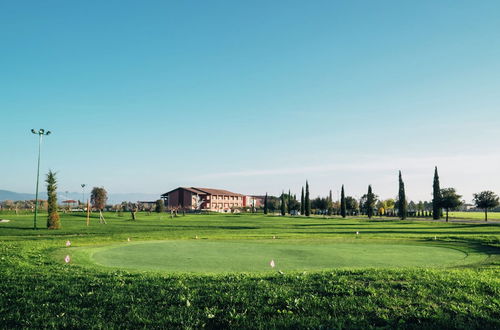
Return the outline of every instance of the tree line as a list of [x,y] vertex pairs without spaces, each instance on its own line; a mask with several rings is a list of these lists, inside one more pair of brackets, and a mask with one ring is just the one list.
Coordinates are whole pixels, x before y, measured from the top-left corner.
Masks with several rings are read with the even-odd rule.
[[[281,215],[301,215],[308,216],[312,214],[331,215],[338,215],[344,218],[348,216],[365,215],[369,218],[375,216],[391,216],[398,217],[403,220],[409,217],[431,217],[436,220],[443,218],[448,222],[449,218],[449,212],[458,209],[463,203],[462,196],[457,193],[455,188],[440,188],[438,169],[435,167],[434,171],[432,200],[415,202],[407,200],[405,186],[401,171],[398,174],[399,188],[397,198],[381,200],[373,191],[372,186],[368,185],[367,193],[358,200],[351,196],[346,196],[344,185],[341,186],[340,200],[333,202],[331,189],[328,196],[310,199],[309,184],[307,180],[301,191],[300,201],[289,190],[287,194],[283,191],[279,197],[265,195],[263,209],[265,214],[274,213],[279,210]],[[500,204],[498,195],[491,191],[482,191],[472,195],[476,208],[484,210],[486,222],[488,218],[488,211],[497,208]]]
[[[455,188],[441,188],[439,178],[438,170],[436,166],[434,171],[432,201],[407,202],[405,187],[401,171],[398,175],[399,187],[397,198],[382,200],[373,192],[372,186],[368,185],[367,193],[358,200],[351,196],[346,196],[344,185],[341,186],[340,200],[333,201],[331,189],[328,196],[324,197],[310,198],[309,184],[307,180],[301,190],[300,202],[289,189],[287,193],[283,192],[279,197],[265,195],[263,208],[264,214],[279,211],[281,215],[299,215],[310,216],[314,214],[347,216],[364,215],[371,219],[374,215],[383,216],[396,216],[403,220],[410,216],[419,217],[431,217],[438,220],[445,216],[447,223],[449,219],[449,212],[463,205],[462,196],[457,193]],[[46,176],[47,192],[48,200],[38,202],[48,212],[47,219],[47,229],[60,229],[60,218],[58,214],[59,208],[57,201],[57,181],[55,172],[49,171]],[[488,218],[488,211],[496,208],[500,205],[499,196],[492,191],[487,190],[472,194],[476,208],[484,210],[486,222]],[[123,203],[112,207],[118,212],[124,210],[130,212],[134,221],[136,212],[143,210],[151,212],[153,210],[159,213],[164,212],[164,205],[161,200],[157,200],[154,206],[146,206],[139,203]],[[108,199],[106,190],[102,187],[94,187],[91,192],[90,201],[93,209],[99,211],[101,218]],[[2,201],[0,205],[0,209],[15,210],[17,215],[19,209],[34,209],[34,201]]]

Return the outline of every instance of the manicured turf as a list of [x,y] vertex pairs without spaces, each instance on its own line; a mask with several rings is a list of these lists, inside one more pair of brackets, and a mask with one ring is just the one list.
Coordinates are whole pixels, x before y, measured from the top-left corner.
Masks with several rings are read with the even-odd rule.
[[467,263],[467,254],[459,250],[431,245],[433,243],[411,245],[405,244],[378,243],[371,240],[360,240],[356,242],[322,241],[316,242],[296,240],[242,241],[177,240],[158,242],[136,243],[108,247],[93,252],[92,259],[102,265],[142,270],[159,270],[181,272],[213,273],[224,272],[258,272],[273,271],[269,261],[274,260],[276,270],[289,271],[321,270],[342,267],[408,267],[412,266],[439,267],[454,266]]
[[[482,220],[484,221],[485,216],[484,212],[450,212],[449,215],[452,219],[456,219],[475,220]],[[488,220],[495,221],[499,221],[500,219],[500,212],[488,212]]]
[[[500,329],[500,225],[493,223],[452,223],[386,219],[276,217],[259,215],[189,215],[170,219],[167,215],[139,214],[137,221],[131,221],[129,216],[107,213],[108,225],[101,225],[94,214],[90,226],[86,227],[84,214],[61,214],[63,229],[56,231],[44,229],[32,230],[32,215],[0,214],[0,218],[12,220],[0,226],[0,327],[5,328],[230,328],[433,328]],[[425,268],[412,266],[399,268],[355,264],[371,254],[373,260],[384,260],[382,247],[391,253],[398,252],[399,266],[425,251]],[[177,255],[182,272],[149,268],[123,268],[128,258],[135,264],[155,261],[148,257],[173,258],[176,254],[174,244],[182,246]],[[205,272],[183,273],[192,263],[187,257],[205,261],[203,254],[222,260],[223,266],[210,271],[207,264],[200,265]],[[249,265],[236,257],[245,257],[245,249],[260,266],[267,268],[271,257],[276,261],[276,271],[238,273]],[[347,255],[354,248],[360,248],[351,254],[348,268],[332,268],[329,263]],[[296,258],[293,263],[312,267],[305,272],[286,264],[286,257]],[[221,274],[230,258],[236,267],[233,272]],[[107,264],[121,260],[117,267],[99,266],[99,257]],[[437,253],[451,253],[441,263]],[[459,255],[468,255],[466,259],[450,262]],[[71,257],[70,263],[63,262],[66,255]],[[254,256],[262,256],[265,260],[255,260]],[[72,247],[64,246],[69,239]],[[270,245],[272,249],[257,248]],[[43,225],[44,214],[38,223]]]

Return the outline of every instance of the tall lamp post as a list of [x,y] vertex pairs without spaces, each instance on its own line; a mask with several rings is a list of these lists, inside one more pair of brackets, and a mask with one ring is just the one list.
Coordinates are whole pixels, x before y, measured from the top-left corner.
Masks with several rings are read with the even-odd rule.
[[[85,188],[86,184],[81,184],[82,190],[82,199],[81,204],[84,205],[85,199]],[[81,208],[84,210],[84,207]]]
[[38,201],[39,181],[39,177],[40,161],[41,151],[42,137],[45,135],[49,135],[52,133],[49,131],[45,131],[44,129],[40,129],[37,132],[34,128],[30,131],[34,134],[39,136],[38,160],[37,169],[36,193],[35,199],[35,205],[34,224],[34,228],[36,231],[37,227],[36,223],[37,221]]

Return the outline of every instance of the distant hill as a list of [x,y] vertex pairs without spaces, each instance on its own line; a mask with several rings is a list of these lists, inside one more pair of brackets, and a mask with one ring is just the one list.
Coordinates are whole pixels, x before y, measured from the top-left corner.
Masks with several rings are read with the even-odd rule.
[[[146,193],[118,193],[114,194],[108,194],[108,204],[117,204],[123,201],[137,202],[138,201],[154,201],[160,198],[160,193],[156,194]],[[11,200],[15,201],[22,200],[35,200],[35,194],[25,193],[19,193],[11,191],[5,190],[0,190],[0,201]],[[70,192],[66,194],[65,192],[58,192],[58,198],[61,200],[71,199],[76,200],[81,200],[83,194],[75,192]],[[41,199],[46,199],[47,197],[46,192],[40,192],[39,197]],[[89,193],[87,191],[87,199]]]
[[[18,193],[10,191],[4,190],[0,190],[0,201],[9,200],[17,201],[20,200],[28,200],[35,199],[35,194],[23,193]],[[46,194],[42,197],[40,193],[40,198],[43,199],[46,197]]]

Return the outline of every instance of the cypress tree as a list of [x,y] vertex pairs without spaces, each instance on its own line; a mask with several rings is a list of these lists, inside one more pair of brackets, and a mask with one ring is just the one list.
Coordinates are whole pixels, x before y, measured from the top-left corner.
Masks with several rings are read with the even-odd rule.
[[346,204],[344,189],[344,185],[342,185],[341,192],[341,200],[340,205],[341,211],[340,209],[341,215],[344,219],[346,216],[347,211]]
[[266,214],[267,216],[268,212],[268,196],[267,191],[264,199],[264,214]]
[[373,211],[375,203],[375,197],[372,191],[372,188],[370,184],[368,187],[368,190],[366,204],[366,210],[368,218],[371,219],[373,215]]
[[399,184],[398,205],[398,213],[401,220],[402,220],[406,219],[407,215],[407,203],[405,193],[405,188],[404,183],[402,179],[402,175],[400,170],[399,173]]
[[290,189],[289,190],[287,197],[287,209],[289,214],[291,215],[292,201],[292,197]]
[[60,220],[58,212],[57,197],[57,181],[54,172],[51,171],[50,170],[46,176],[47,190],[48,199],[47,204],[48,204],[48,208],[47,229],[60,229]]
[[305,200],[304,191],[304,187],[302,187],[301,194],[300,211],[301,215],[304,215],[305,213]]
[[328,215],[332,215],[333,213],[333,205],[332,190],[330,190],[329,193],[327,208]]
[[305,200],[305,214],[306,216],[310,216],[311,212],[311,205],[309,189],[308,181],[306,181],[306,185]]
[[284,216],[286,215],[286,201],[284,192],[282,192],[281,197],[281,215]]
[[441,192],[437,166],[435,168],[433,184],[433,201],[432,199],[433,207],[433,219],[437,220],[440,219],[441,215]]

